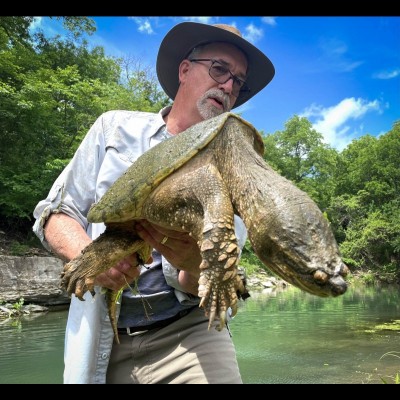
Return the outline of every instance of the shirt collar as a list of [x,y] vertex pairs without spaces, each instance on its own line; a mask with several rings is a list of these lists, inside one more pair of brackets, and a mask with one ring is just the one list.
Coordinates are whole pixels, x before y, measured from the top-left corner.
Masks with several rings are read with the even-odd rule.
[[173,106],[167,106],[163,108],[157,113],[156,119],[156,123],[154,126],[154,131],[152,130],[150,134],[150,135],[147,136],[150,141],[159,131],[162,127],[166,126],[166,124],[163,117],[167,115],[170,111],[172,107]]
[[163,108],[159,111],[159,115],[160,114],[162,118],[169,114],[170,110],[171,112],[172,105],[168,105],[170,106],[167,106]]

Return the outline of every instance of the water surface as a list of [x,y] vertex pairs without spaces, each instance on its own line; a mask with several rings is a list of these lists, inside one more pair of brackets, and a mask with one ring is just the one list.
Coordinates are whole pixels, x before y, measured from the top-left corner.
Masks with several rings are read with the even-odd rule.
[[389,383],[394,383],[393,377],[400,372],[400,330],[381,329],[383,325],[391,328],[396,320],[400,323],[400,299],[398,287],[383,288],[371,287],[350,288],[345,295],[335,298],[320,298],[303,292],[293,287],[281,292],[270,295],[253,293],[251,299],[241,304],[238,314],[231,323],[231,327],[244,383],[382,383],[381,377]]
[[[388,383],[393,383],[393,377],[400,372],[400,358],[389,354],[400,355],[400,330],[378,329],[381,324],[389,324],[400,319],[400,302],[399,287],[370,287],[350,288],[346,294],[337,298],[320,298],[291,287],[283,291],[270,293],[252,292],[252,297],[241,303],[238,313],[230,324],[244,383],[344,383],[349,384],[372,383],[382,383],[381,377]],[[62,383],[64,333],[67,315],[67,311],[56,311],[17,320],[0,321],[0,383]]]

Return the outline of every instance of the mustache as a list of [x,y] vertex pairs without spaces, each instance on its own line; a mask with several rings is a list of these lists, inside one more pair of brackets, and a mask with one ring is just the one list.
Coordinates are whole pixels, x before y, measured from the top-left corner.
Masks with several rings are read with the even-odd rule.
[[204,96],[206,98],[215,98],[221,102],[223,106],[224,111],[228,111],[231,109],[230,106],[230,100],[229,95],[218,89],[214,88],[212,88],[207,91]]

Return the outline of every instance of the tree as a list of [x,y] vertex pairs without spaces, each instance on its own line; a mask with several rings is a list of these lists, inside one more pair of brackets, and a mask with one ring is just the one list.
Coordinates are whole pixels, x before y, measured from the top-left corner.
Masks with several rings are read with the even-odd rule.
[[[0,16],[0,50],[9,45],[13,46],[20,45],[31,47],[34,39],[29,31],[29,29],[35,18],[31,16]],[[70,32],[73,38],[76,39],[80,38],[84,34],[92,34],[96,29],[94,20],[88,17],[60,16],[55,17],[48,17],[61,21],[68,32]]]
[[[86,40],[75,42],[68,38],[46,38],[41,32],[33,37],[26,36],[28,17],[17,17],[11,20],[6,20],[7,34],[3,28],[3,36],[9,37],[7,44],[0,49],[0,138],[3,144],[0,148],[0,220],[24,220],[30,225],[33,209],[37,202],[46,195],[55,178],[69,161],[90,126],[102,112],[112,109],[132,109],[150,111],[157,111],[169,101],[146,71],[135,71],[136,82],[132,81],[129,86],[122,84],[120,60],[105,56],[103,48],[97,47],[89,51]],[[91,25],[86,18],[82,20],[70,17],[68,21],[74,29],[83,29]]]
[[285,130],[276,132],[272,134],[265,136],[264,140],[265,148],[265,153],[264,157],[267,162],[280,173],[310,195],[321,209],[325,209],[328,205],[335,186],[332,177],[338,158],[337,151],[324,144],[322,135],[313,129],[311,123],[305,118],[301,118],[295,115],[285,125]]
[[4,49],[10,45],[13,46],[20,44],[26,46],[30,45],[31,36],[29,32],[29,28],[35,17],[23,16],[25,17],[15,16],[0,16],[0,49]]
[[381,274],[391,274],[393,279],[400,279],[400,172],[398,158],[400,151],[400,123],[396,122],[391,131],[377,138],[370,135],[366,135],[354,141],[342,152],[335,175],[337,185],[328,210],[332,220],[332,226],[340,244],[341,251],[348,264],[357,269],[375,269]]

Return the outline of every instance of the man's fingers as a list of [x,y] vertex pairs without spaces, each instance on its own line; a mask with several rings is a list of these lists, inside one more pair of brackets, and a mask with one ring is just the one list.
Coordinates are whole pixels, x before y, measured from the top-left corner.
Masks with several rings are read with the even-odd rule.
[[113,267],[103,273],[99,274],[96,278],[95,283],[100,286],[108,288],[112,290],[118,290],[128,284],[131,284],[140,274],[140,270],[139,265],[136,254],[133,254],[120,261]]
[[[174,239],[183,240],[188,234],[187,232],[183,232],[169,229],[154,225],[149,222],[145,220],[140,220],[140,222],[137,222],[135,226],[136,230],[144,235],[145,235],[146,239],[148,239],[150,235],[154,240],[156,242],[160,243],[166,237],[170,239]],[[141,236],[143,240],[144,236]]]

